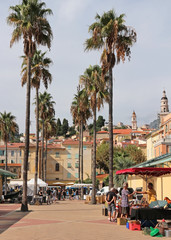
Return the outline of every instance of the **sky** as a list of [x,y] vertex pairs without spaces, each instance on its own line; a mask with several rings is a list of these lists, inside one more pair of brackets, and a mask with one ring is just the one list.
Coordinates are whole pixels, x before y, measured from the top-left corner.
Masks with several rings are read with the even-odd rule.
[[[155,119],[160,111],[160,100],[162,96],[162,92],[165,88],[169,103],[171,103],[171,22],[170,18],[171,0],[166,0],[92,0],[44,0],[47,8],[51,8],[54,14],[48,17],[53,33],[53,40],[50,52],[45,48],[41,49],[47,52],[47,56],[52,59],[53,65],[49,68],[54,80],[48,89],[56,103],[55,108],[55,117],[60,119],[67,118],[72,125],[72,117],[70,113],[70,107],[79,82],[79,76],[84,73],[85,69],[91,65],[100,64],[100,51],[84,52],[84,42],[89,37],[88,28],[94,21],[95,13],[103,14],[103,12],[114,9],[117,15],[125,13],[125,24],[134,28],[137,33],[137,41],[131,50],[131,60],[115,66],[113,70],[114,80],[114,125],[121,121],[125,124],[131,124],[131,115],[134,110],[137,115],[138,126],[149,123]],[[26,91],[25,87],[21,87],[21,57],[23,54],[23,44],[22,40],[14,45],[10,49],[10,41],[13,28],[12,26],[7,25],[6,19],[10,12],[9,7],[20,3],[20,0],[1,0],[0,4],[1,8],[0,21],[1,36],[0,41],[0,112],[10,112],[15,116],[21,132],[25,132],[25,101]],[[31,96],[31,126],[30,131],[35,133],[35,118],[34,111],[35,107],[33,104],[36,90],[32,89]],[[103,115],[108,122],[108,105],[104,104],[104,108],[97,115]],[[44,92],[45,88],[41,87],[40,91]]]

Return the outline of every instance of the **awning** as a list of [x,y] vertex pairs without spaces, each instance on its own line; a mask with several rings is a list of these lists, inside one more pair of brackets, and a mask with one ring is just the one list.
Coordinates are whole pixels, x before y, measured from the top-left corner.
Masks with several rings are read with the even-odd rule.
[[153,176],[158,177],[163,175],[170,174],[171,172],[171,168],[159,168],[149,167],[146,167],[142,168],[133,168],[123,169],[116,172],[116,175],[124,175],[122,174],[127,175],[127,174],[130,175],[134,175],[149,176]]
[[135,165],[134,167],[147,167],[154,166],[152,167],[162,164],[166,164],[167,162],[171,162],[171,154],[166,154],[162,155],[152,159],[146,161]]
[[12,173],[8,171],[1,169],[0,170],[0,175],[4,176],[15,177],[18,175],[16,174]]

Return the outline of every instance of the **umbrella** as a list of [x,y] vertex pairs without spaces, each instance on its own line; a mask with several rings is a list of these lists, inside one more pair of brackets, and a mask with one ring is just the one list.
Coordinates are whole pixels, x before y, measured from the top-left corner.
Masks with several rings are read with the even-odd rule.
[[74,182],[69,182],[71,183],[67,183],[67,185],[74,185]]
[[60,182],[56,182],[52,184],[59,185],[67,185],[64,183]]
[[123,169],[116,172],[117,175],[121,175],[125,174],[134,175],[149,176],[153,176],[157,177],[167,174],[171,173],[171,168],[161,168],[147,167],[144,167],[140,168],[133,168]]

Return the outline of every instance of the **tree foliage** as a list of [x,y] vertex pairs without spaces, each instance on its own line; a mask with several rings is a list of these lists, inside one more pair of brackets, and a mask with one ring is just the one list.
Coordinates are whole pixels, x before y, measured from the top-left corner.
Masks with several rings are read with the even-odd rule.
[[125,150],[126,150],[126,151],[129,155],[130,159],[136,163],[136,164],[146,161],[146,157],[142,150],[136,146],[134,145],[128,145]]
[[69,128],[68,120],[64,118],[63,121],[62,128],[62,132],[63,136],[66,136],[67,133]]
[[[117,170],[124,169],[141,162],[146,161],[146,158],[144,154],[141,149],[134,145],[129,145],[125,148],[118,147],[114,147],[114,151],[113,164],[114,169]],[[109,144],[107,143],[103,143],[97,147],[97,166],[99,169],[103,169],[107,174],[109,171]]]

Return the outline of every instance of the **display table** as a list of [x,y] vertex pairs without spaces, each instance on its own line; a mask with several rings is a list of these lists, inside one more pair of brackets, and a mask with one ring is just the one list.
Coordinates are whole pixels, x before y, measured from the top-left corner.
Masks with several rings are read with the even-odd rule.
[[165,219],[169,219],[170,221],[171,217],[171,210],[160,209],[154,208],[140,208],[136,209],[132,208],[131,213],[131,220],[135,220],[133,219],[139,220],[143,219],[144,220],[150,220]]

